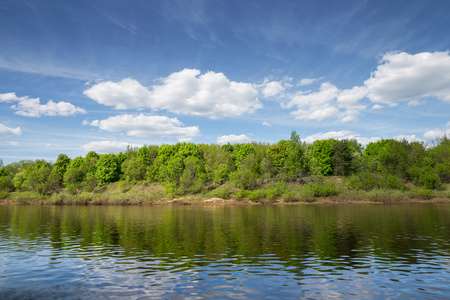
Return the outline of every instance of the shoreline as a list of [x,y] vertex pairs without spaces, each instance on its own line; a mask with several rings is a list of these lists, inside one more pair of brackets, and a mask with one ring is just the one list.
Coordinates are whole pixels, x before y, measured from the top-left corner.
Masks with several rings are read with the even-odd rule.
[[211,198],[195,197],[190,196],[171,199],[152,200],[144,199],[136,201],[135,200],[111,201],[104,199],[95,200],[91,199],[80,198],[63,200],[41,199],[26,200],[0,199],[0,206],[19,205],[36,205],[75,206],[249,206],[253,205],[264,206],[291,205],[342,205],[365,204],[450,204],[450,199],[441,197],[429,199],[411,198],[406,197],[387,199],[374,199],[370,197],[349,197],[341,196],[316,198],[312,200],[304,201],[300,200],[296,201],[286,201],[283,199],[265,199],[256,201],[247,199],[224,199],[215,197]]
[[[123,182],[113,183],[96,189],[90,192],[80,190],[72,191],[65,189],[50,195],[41,195],[35,192],[12,192],[0,200],[0,205],[78,205],[82,206],[95,205],[138,206],[163,205],[174,206],[189,205],[196,206],[252,205],[342,205],[366,203],[385,204],[399,203],[403,204],[426,203],[450,203],[450,190],[448,185],[442,190],[422,190],[412,186],[404,190],[382,189],[373,189],[369,191],[357,190],[351,190],[346,187],[341,178],[334,178],[335,188],[335,193],[322,195],[322,194],[315,195],[310,193],[305,193],[304,185],[298,183],[288,184],[285,188],[291,192],[276,195],[265,192],[272,189],[249,191],[233,189],[226,185],[221,186],[195,194],[191,194],[180,196],[171,196],[166,191],[163,184],[127,184]],[[261,190],[265,193],[257,193]]]

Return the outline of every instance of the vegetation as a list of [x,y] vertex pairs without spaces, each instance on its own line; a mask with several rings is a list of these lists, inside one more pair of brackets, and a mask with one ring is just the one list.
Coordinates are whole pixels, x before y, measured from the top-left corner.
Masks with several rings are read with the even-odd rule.
[[184,143],[136,148],[129,147],[125,153],[113,154],[98,154],[92,151],[85,156],[71,159],[66,154],[60,154],[54,163],[41,160],[15,162],[4,166],[0,159],[0,199],[18,200],[23,199],[39,199],[56,203],[70,199],[83,203],[103,202],[106,195],[118,203],[140,203],[144,200],[161,198],[170,199],[181,197],[216,198],[269,203],[282,200],[286,202],[301,201],[311,202],[323,197],[360,197],[369,196],[376,199],[395,195],[399,198],[430,199],[437,197],[449,198],[448,188],[450,181],[450,140],[445,136],[435,141],[434,145],[428,146],[421,142],[413,142],[385,139],[368,144],[364,149],[356,140],[319,140],[309,145],[303,142],[294,130],[289,140],[282,140],[275,144],[254,143],[215,145]]

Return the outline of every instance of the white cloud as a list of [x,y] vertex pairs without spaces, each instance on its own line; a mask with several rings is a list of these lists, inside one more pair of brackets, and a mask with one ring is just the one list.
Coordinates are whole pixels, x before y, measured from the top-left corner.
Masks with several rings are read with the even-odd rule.
[[412,142],[423,142],[423,140],[417,137],[415,136],[417,135],[405,135],[401,134],[403,135],[398,135],[393,137],[393,139],[400,141],[407,140],[405,141]]
[[356,134],[351,131],[345,130],[341,131],[332,131],[324,133],[320,132],[309,136],[303,140],[307,143],[311,143],[315,141],[316,140],[324,140],[332,138],[335,139],[355,139],[360,134]]
[[368,90],[368,97],[372,102],[389,104],[401,101],[413,101],[421,98],[436,97],[450,104],[450,53],[448,52],[436,52],[432,53],[428,52],[419,53],[414,55],[406,53],[387,53],[382,57],[381,62],[376,71],[372,73],[371,78],[367,79],[364,83]]
[[362,99],[367,96],[367,88],[363,87],[356,86],[351,89],[348,89],[340,91],[337,97],[336,102],[340,105],[344,107],[347,107],[357,105],[360,101]]
[[439,138],[443,137],[445,135],[448,137],[450,137],[450,123],[449,121],[446,125],[447,127],[446,129],[442,129],[436,128],[425,132],[423,136],[426,138],[432,139]]
[[120,115],[114,116],[104,120],[95,120],[89,123],[92,126],[96,126],[103,130],[113,132],[126,131],[127,135],[131,136],[146,137],[168,137],[177,138],[180,140],[201,135],[198,126],[187,127],[183,127],[183,123],[176,118],[171,118],[164,116],[151,116],[143,114],[137,115],[125,114]]
[[117,109],[121,109],[122,110],[132,108],[137,108],[149,106],[154,109],[148,102],[150,102],[151,95],[149,90],[137,81],[131,78],[127,78],[117,83],[110,81],[102,82],[94,85],[83,92],[88,97],[101,104],[109,106],[113,106]]
[[15,147],[19,147],[19,142],[15,141],[7,141],[7,145],[8,144],[11,146]]
[[271,127],[273,126],[269,123],[265,121],[263,122],[262,123],[263,126]]
[[298,109],[290,113],[297,119],[322,121],[323,119],[336,118],[341,122],[346,122],[358,120],[359,112],[360,110],[366,107],[358,103],[367,93],[364,87],[356,87],[346,90],[340,90],[335,86],[329,83],[322,83],[318,92],[311,92],[307,93],[299,92],[291,97],[289,103],[282,105],[286,108],[296,108]]
[[94,141],[96,142],[91,142],[81,146],[86,152],[93,151],[103,154],[104,153],[113,153],[124,152],[126,151],[128,146],[135,147],[141,147],[144,145],[140,144],[133,144],[125,142],[109,141]]
[[248,142],[250,141],[250,137],[244,134],[240,134],[242,135],[223,135],[218,137],[217,140],[217,144],[221,145],[224,144],[231,143],[229,144],[242,143]]
[[304,78],[299,81],[298,86],[303,86],[310,85],[315,82],[322,79],[323,78]]
[[[383,104],[394,108],[399,102],[406,101],[409,106],[417,106],[425,102],[420,99],[434,97],[450,103],[450,51],[430,53],[426,52],[413,55],[406,53],[386,53],[382,58],[376,70],[372,73],[370,78],[364,81],[364,85],[342,90],[330,83],[322,83],[318,91],[299,91],[287,95],[288,101],[282,104],[282,108],[296,109],[290,113],[297,119],[321,121],[334,118],[343,123],[358,120],[360,111],[366,108],[360,101],[366,97],[373,103],[372,110],[381,109]],[[299,86],[311,84],[317,80],[305,78],[300,81]]]
[[12,109],[17,110],[16,114],[23,116],[29,117],[52,116],[71,116],[77,114],[85,114],[86,112],[83,108],[77,107],[70,103],[62,101],[58,102],[48,101],[47,104],[40,104],[40,98],[30,98],[27,96],[21,97],[17,97],[15,93],[6,93],[4,94],[0,94],[0,102],[16,102],[18,103],[11,106]]
[[148,108],[156,110],[166,110],[174,113],[199,116],[206,116],[212,118],[238,116],[248,113],[253,113],[256,109],[263,108],[258,99],[258,92],[252,84],[231,81],[222,73],[209,72],[202,74],[197,69],[185,69],[181,71],[173,73],[167,77],[161,79],[161,83],[150,88],[144,87],[136,80],[128,78],[117,83],[110,81],[99,83],[84,91],[84,94],[99,103],[121,109],[127,109]]
[[265,97],[274,97],[282,93],[285,89],[285,88],[281,82],[277,81],[272,81],[270,82],[265,82],[263,87],[262,92]]
[[0,124],[0,136],[4,136],[21,135],[22,133],[20,127],[14,128],[10,128],[2,124]]
[[317,140],[335,139],[339,140],[348,139],[355,139],[361,144],[364,146],[371,142],[375,142],[381,139],[380,137],[369,137],[371,138],[362,137],[358,134],[348,130],[344,130],[340,131],[332,131],[324,133],[321,132],[307,137],[303,140],[307,143],[312,143]]

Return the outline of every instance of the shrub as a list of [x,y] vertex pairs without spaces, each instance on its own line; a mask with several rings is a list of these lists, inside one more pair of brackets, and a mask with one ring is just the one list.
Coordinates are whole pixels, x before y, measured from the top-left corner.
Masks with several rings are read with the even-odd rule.
[[231,195],[231,193],[228,188],[224,188],[226,189],[218,189],[214,191],[213,195],[216,197],[223,199],[230,199]]
[[0,176],[0,190],[4,190],[8,192],[13,191],[14,189],[14,185],[10,177],[8,176]]
[[434,191],[431,190],[426,188],[416,188],[418,189],[411,190],[409,193],[410,198],[414,198],[424,200],[429,200],[433,198],[434,196]]
[[302,188],[308,190],[309,190],[311,195],[315,197],[323,197],[334,196],[339,194],[339,192],[333,183],[329,182],[325,182],[327,183],[308,183]]
[[286,185],[284,181],[280,181],[275,184],[275,187],[266,191],[266,197],[270,199],[278,198],[279,197],[283,195],[286,191]]
[[0,199],[5,199],[8,195],[10,193],[6,190],[0,190]]
[[387,189],[398,190],[404,190],[405,188],[404,184],[401,181],[397,176],[393,175],[388,175],[384,177],[379,181],[379,187]]
[[432,172],[423,172],[420,176],[418,182],[426,189],[440,189],[442,185],[442,184],[438,175]]
[[233,194],[233,197],[237,199],[242,199],[247,197],[248,193],[249,192],[244,189],[241,189],[239,190]]
[[368,191],[373,189],[377,187],[378,185],[378,180],[375,176],[375,175],[367,171],[351,175],[349,179],[348,177],[347,184],[348,188],[354,190],[363,190]]
[[251,200],[261,200],[266,198],[266,192],[263,190],[257,190],[253,191],[249,191],[247,197]]

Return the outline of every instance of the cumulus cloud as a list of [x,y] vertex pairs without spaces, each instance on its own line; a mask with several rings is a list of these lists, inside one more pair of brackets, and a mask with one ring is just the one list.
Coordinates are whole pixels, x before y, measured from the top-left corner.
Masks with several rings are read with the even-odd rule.
[[98,127],[103,130],[113,132],[125,131],[129,136],[146,137],[168,137],[177,138],[181,140],[201,135],[198,126],[184,127],[182,122],[181,122],[176,118],[171,118],[164,116],[158,116],[141,114],[139,115],[124,114],[122,115],[113,116],[103,120],[95,120],[90,122],[89,125]]
[[103,154],[106,153],[115,153],[122,152],[126,151],[128,146],[135,147],[140,147],[144,146],[141,144],[133,144],[125,142],[109,141],[94,141],[96,142],[91,142],[81,146],[86,152],[93,151]]
[[128,109],[147,108],[155,110],[166,110],[174,113],[199,116],[204,116],[212,118],[238,116],[248,113],[252,113],[263,106],[258,99],[258,91],[252,84],[239,82],[231,81],[222,73],[208,72],[203,74],[197,69],[185,69],[181,71],[173,73],[167,77],[161,79],[161,83],[148,88],[143,86],[136,80],[127,78],[119,82],[106,81],[95,85],[84,91],[85,95],[99,103],[119,109]]
[[417,135],[405,135],[401,134],[403,135],[398,135],[393,137],[393,139],[400,141],[407,140],[405,141],[412,142],[423,142],[423,140],[417,137],[415,136]]
[[368,91],[368,97],[372,102],[389,104],[401,101],[413,101],[421,98],[436,97],[446,102],[450,103],[450,52],[425,52],[416,54],[400,53],[387,53],[381,58],[381,63],[368,79],[364,83]]
[[335,86],[329,83],[322,83],[318,92],[311,92],[307,93],[299,92],[291,97],[289,101],[283,105],[286,108],[297,108],[290,113],[297,119],[306,120],[313,120],[320,121],[331,118],[336,118],[341,122],[347,122],[357,120],[360,110],[366,107],[358,103],[367,93],[364,87],[355,87],[351,89],[344,90],[340,90]]
[[[382,58],[377,68],[371,75],[369,79],[365,80],[363,86],[356,86],[350,89],[340,89],[330,83],[322,83],[318,91],[298,91],[287,95],[288,101],[282,104],[282,108],[293,109],[291,113],[296,119],[322,121],[326,119],[336,119],[341,122],[357,121],[360,112],[367,107],[360,103],[362,99],[367,98],[374,103],[372,110],[383,108],[382,104],[392,107],[397,106],[399,102],[405,101],[410,106],[416,106],[425,102],[421,99],[432,98],[438,98],[450,104],[450,51],[431,53],[427,52],[415,54],[401,53],[386,53]],[[305,78],[300,81],[299,86],[310,85],[317,80]]]
[[444,136],[445,135],[448,137],[450,137],[450,122],[449,122],[445,125],[448,127],[444,129],[436,128],[425,132],[423,136],[426,138],[431,139],[440,138]]
[[269,82],[265,82],[263,85],[263,87],[262,92],[265,97],[274,97],[282,93],[285,89],[285,88],[282,83],[283,82],[277,81],[271,81]]
[[4,136],[21,135],[22,133],[20,127],[14,128],[10,128],[2,124],[0,124],[0,136]]
[[0,94],[0,102],[15,102],[18,104],[14,104],[10,107],[15,110],[16,110],[16,114],[23,116],[29,117],[52,116],[72,116],[76,114],[85,114],[86,112],[83,108],[77,107],[70,103],[62,101],[58,102],[55,102],[51,100],[44,104],[40,104],[40,98],[30,98],[27,96],[21,97],[17,97],[15,93],[6,93],[4,94]]
[[221,145],[224,144],[231,143],[229,144],[242,143],[248,142],[250,141],[250,137],[244,134],[240,134],[242,135],[223,135],[218,137],[217,140],[217,144]]
[[263,122],[262,123],[263,126],[271,127],[273,126],[269,123],[265,121]]
[[364,137],[360,137],[360,135],[351,131],[347,130],[343,130],[341,131],[332,131],[324,133],[321,132],[307,137],[303,140],[307,143],[312,143],[317,140],[335,139],[339,140],[348,139],[356,139],[360,144],[365,145],[366,145],[371,142],[375,142],[381,139],[380,137],[369,137],[371,138]]

